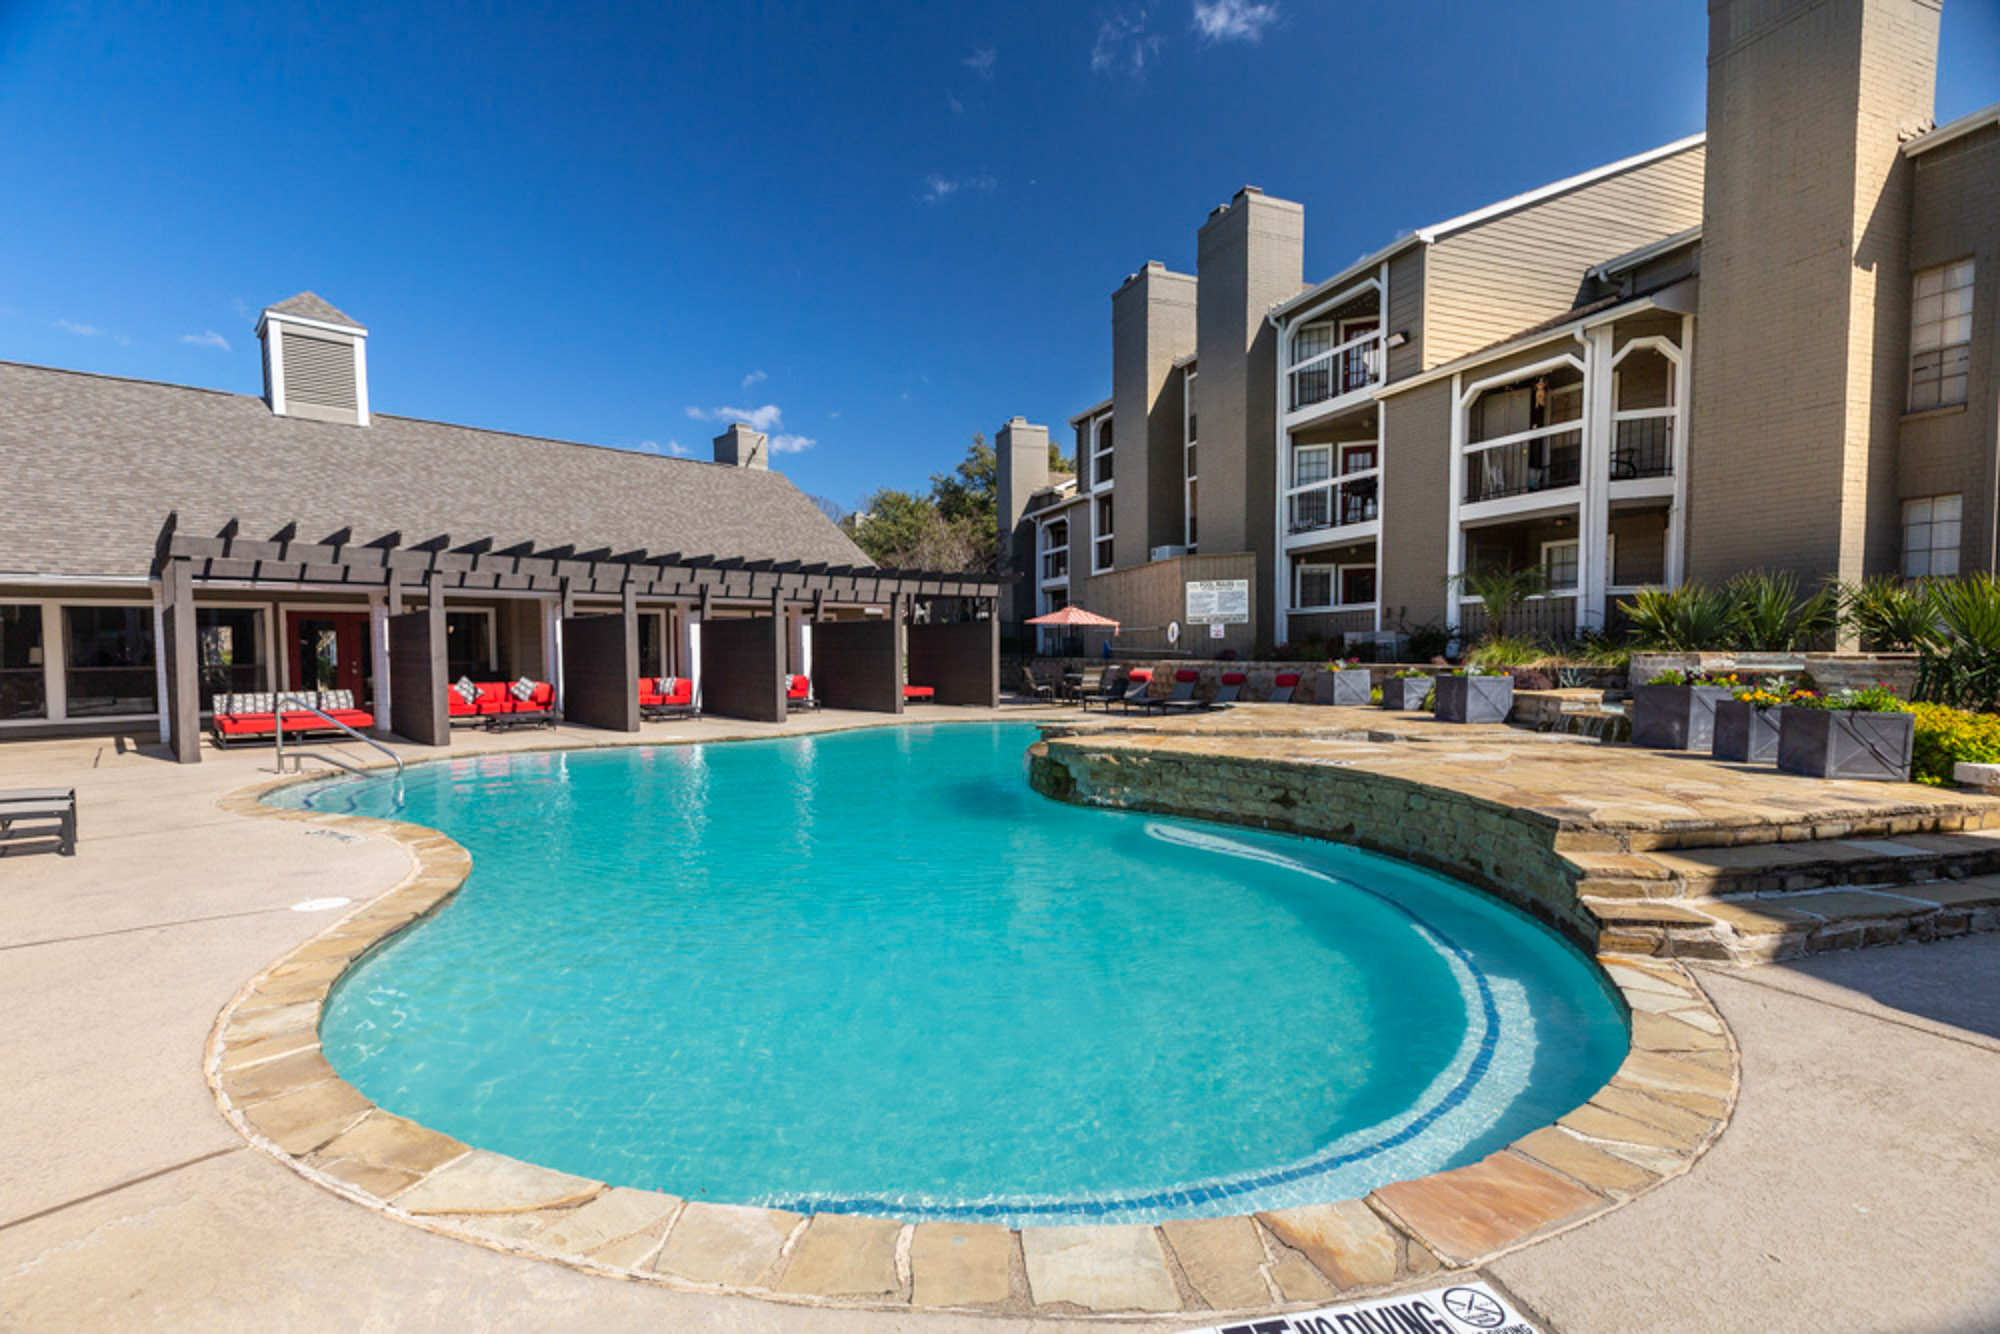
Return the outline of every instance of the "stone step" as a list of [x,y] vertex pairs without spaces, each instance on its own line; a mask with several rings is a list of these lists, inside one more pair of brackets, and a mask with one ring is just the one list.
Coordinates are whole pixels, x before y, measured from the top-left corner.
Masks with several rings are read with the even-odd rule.
[[1600,921],[1599,952],[1749,963],[1772,962],[1826,951],[1914,940],[1925,941],[1974,932],[2000,930],[2000,874],[1908,884],[1892,889],[1821,889],[1728,898],[1583,898],[1584,906]]
[[1704,899],[1855,887],[1885,889],[1940,880],[1955,880],[2000,873],[2000,830],[1975,830],[1966,832],[1917,834],[1886,838],[1846,838],[1633,852],[1567,852],[1564,856],[1577,870],[1578,895],[1591,898]]

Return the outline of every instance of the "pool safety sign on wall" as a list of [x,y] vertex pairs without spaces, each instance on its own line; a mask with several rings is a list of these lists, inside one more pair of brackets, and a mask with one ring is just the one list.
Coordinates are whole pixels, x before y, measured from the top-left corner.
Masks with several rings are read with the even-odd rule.
[[1250,1318],[1187,1332],[1191,1334],[1542,1334],[1539,1328],[1519,1315],[1507,1301],[1482,1281],[1327,1308],[1304,1313]]
[[1195,624],[1246,624],[1250,618],[1250,585],[1248,580],[1210,580],[1206,581],[1186,581],[1185,586],[1185,620]]

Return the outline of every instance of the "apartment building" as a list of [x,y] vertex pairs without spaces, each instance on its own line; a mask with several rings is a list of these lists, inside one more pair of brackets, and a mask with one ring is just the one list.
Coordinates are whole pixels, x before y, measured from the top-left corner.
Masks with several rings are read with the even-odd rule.
[[1017,556],[1014,612],[1021,618],[1073,601],[1124,623],[1132,647],[1163,646],[1163,626],[1187,620],[1186,585],[1213,579],[1248,583],[1249,615],[1212,643],[1246,653],[1286,642],[1350,642],[1425,623],[1478,631],[1484,610],[1454,579],[1471,568],[1541,566],[1552,590],[1525,610],[1526,627],[1557,637],[1605,628],[1633,591],[1771,567],[1814,581],[1896,571],[1915,576],[1995,568],[2000,462],[2000,106],[1936,127],[1932,114],[1940,10],[1936,0],[1711,0],[1706,130],[1411,232],[1326,279],[1304,280],[1303,207],[1246,187],[1202,224],[1192,276],[1148,263],[1113,294],[1111,397],[1073,418],[1079,475],[1054,479],[1032,466],[1033,427],[1018,418],[1005,432],[1001,523]]

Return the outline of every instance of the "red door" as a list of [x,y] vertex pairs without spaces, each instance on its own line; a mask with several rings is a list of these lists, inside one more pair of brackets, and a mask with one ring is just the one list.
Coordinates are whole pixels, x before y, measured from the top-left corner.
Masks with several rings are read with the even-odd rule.
[[325,612],[293,610],[286,613],[286,639],[291,648],[291,687],[295,690],[350,690],[357,705],[366,706],[370,673],[369,620],[366,612]]
[[[1352,349],[1342,355],[1341,393],[1345,393],[1364,388],[1370,383],[1369,364],[1370,347],[1365,346]],[[1340,331],[1340,341],[1344,343],[1379,329],[1379,323],[1374,320],[1344,321]]]

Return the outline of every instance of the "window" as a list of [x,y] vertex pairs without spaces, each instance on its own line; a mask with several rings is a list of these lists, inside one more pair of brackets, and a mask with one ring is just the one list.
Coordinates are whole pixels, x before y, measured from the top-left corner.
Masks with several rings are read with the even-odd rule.
[[1578,586],[1580,569],[1579,556],[1580,546],[1576,539],[1543,543],[1541,547],[1543,569],[1551,592],[1573,590]]
[[1340,604],[1349,606],[1371,604],[1375,601],[1376,570],[1374,566],[1345,566],[1340,568]]
[[1955,494],[1906,500],[1903,504],[1903,573],[1905,577],[1956,576],[1959,571],[1960,525],[1963,497]]
[[468,676],[477,677],[497,669],[492,649],[493,625],[492,612],[484,610],[448,611],[446,615],[447,661],[448,678],[454,681]]
[[1972,319],[1974,264],[1970,259],[1917,272],[1913,281],[1912,354],[1909,411],[1916,412],[1966,402]]
[[200,709],[212,710],[217,694],[246,693],[265,689],[264,614],[256,607],[197,607],[196,612],[196,631],[201,666],[199,691]]
[[1093,441],[1092,477],[1094,486],[1101,487],[1108,485],[1113,481],[1113,428],[1111,419],[1107,414],[1097,425]]
[[1068,519],[1055,519],[1042,526],[1042,578],[1046,580],[1066,577],[1068,573]]
[[0,604],[0,720],[42,718],[47,716],[46,680],[41,607],[33,605]]
[[1111,569],[1114,563],[1113,550],[1114,521],[1112,496],[1106,495],[1097,498],[1095,502],[1095,539],[1093,551],[1093,571],[1099,572]]
[[158,711],[152,612],[148,607],[73,606],[65,609],[67,710],[69,717],[144,715]]
[[1300,564],[1295,570],[1295,591],[1294,606],[1302,608],[1331,606],[1333,602],[1334,567],[1330,565],[1316,565]]
[[1331,475],[1331,447],[1326,445],[1313,445],[1296,447],[1293,456],[1293,487],[1300,487],[1325,482]]

